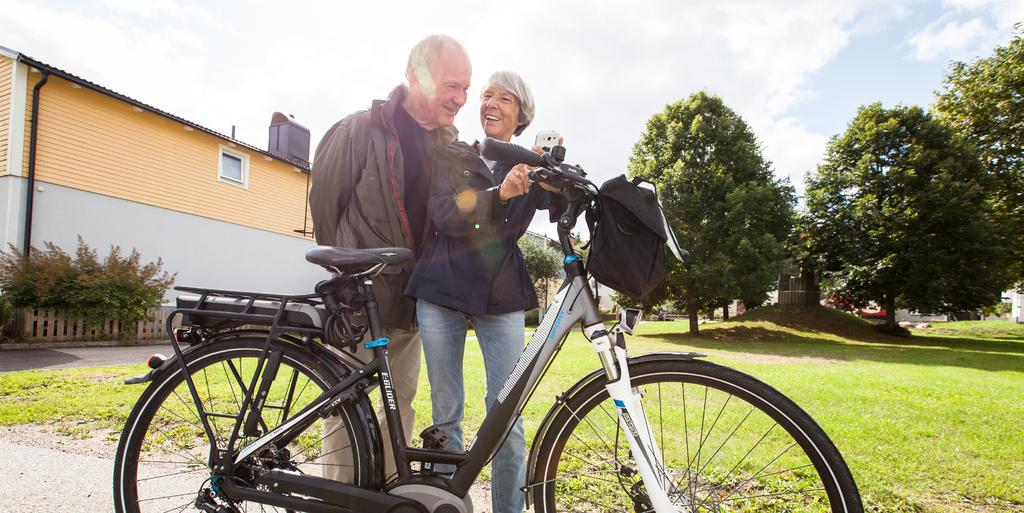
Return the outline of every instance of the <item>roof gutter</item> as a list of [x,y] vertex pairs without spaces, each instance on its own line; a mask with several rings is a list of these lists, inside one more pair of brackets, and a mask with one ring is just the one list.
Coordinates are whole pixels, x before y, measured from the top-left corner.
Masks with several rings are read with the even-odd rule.
[[24,231],[24,255],[29,256],[31,249],[31,242],[35,180],[35,167],[37,147],[37,133],[39,118],[40,93],[42,88],[47,82],[50,74],[47,70],[41,69],[42,79],[33,87],[33,102],[31,116],[31,121],[26,199],[26,211]]

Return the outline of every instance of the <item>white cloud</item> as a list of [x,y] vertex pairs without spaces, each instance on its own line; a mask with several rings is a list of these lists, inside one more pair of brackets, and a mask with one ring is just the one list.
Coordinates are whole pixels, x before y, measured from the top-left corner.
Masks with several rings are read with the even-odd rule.
[[980,47],[983,42],[987,43],[994,30],[981,18],[974,18],[963,22],[955,20],[934,22],[921,31],[909,38],[909,42],[913,50],[912,58],[925,61],[942,59],[950,55],[958,54]]
[[[824,155],[829,137],[809,131],[796,119],[787,117],[778,119],[752,120],[752,125],[762,144],[765,155],[776,163],[777,175],[781,178],[787,178],[801,195],[804,189],[803,178],[807,172],[814,169]],[[785,163],[784,167],[778,165],[779,162]]]
[[1012,34],[1016,23],[1024,22],[1024,0],[943,0],[945,11],[934,21],[918,32],[909,36],[907,40],[912,50],[910,58],[923,61],[969,60],[989,54],[994,46],[1004,44]]
[[624,5],[579,0],[562,2],[525,1],[515,5],[460,1],[443,3],[409,2],[280,3],[265,1],[236,4],[163,0],[145,5],[124,0],[106,0],[102,10],[88,11],[35,1],[9,0],[0,15],[0,43],[223,133],[236,124],[239,139],[265,147],[270,114],[276,109],[293,115],[312,130],[313,146],[332,123],[386,93],[401,80],[407,51],[423,35],[434,32],[450,33],[464,42],[474,62],[473,95],[456,122],[466,138],[480,137],[476,94],[488,74],[495,69],[515,69],[528,80],[537,97],[538,115],[523,141],[528,142],[537,130],[557,128],[565,135],[571,161],[581,163],[599,181],[624,171],[632,148],[648,118],[668,104],[701,89],[717,94],[752,124],[779,176],[789,176],[797,187],[824,150],[824,136],[810,132],[785,113],[808,95],[808,79],[855,37],[907,13],[907,0],[850,0],[824,3],[810,0],[776,3],[755,1],[694,3],[669,1]]

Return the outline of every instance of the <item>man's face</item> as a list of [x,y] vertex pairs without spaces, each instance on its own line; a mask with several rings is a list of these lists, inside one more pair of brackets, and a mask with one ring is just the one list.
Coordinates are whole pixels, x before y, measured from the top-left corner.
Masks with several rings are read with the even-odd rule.
[[430,68],[429,73],[414,73],[412,94],[422,94],[427,124],[423,126],[428,129],[453,125],[456,115],[466,102],[471,76],[471,65],[466,55],[458,49],[450,46],[445,48]]

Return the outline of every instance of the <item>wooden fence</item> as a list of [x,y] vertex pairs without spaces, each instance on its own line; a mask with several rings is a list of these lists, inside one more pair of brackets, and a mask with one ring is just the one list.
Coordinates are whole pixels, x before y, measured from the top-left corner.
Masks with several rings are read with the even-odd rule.
[[[168,311],[161,309],[152,310],[150,319],[126,325],[109,319],[95,325],[90,325],[85,317],[69,316],[53,310],[31,309],[16,310],[13,333],[16,337],[26,342],[52,342],[126,339],[131,340],[141,340],[166,338],[165,324]],[[174,325],[180,324],[177,319]]]

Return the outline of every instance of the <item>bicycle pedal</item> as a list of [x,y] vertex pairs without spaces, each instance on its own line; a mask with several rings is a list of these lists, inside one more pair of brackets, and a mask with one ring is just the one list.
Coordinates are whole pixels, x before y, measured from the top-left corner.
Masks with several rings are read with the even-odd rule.
[[423,448],[429,450],[444,450],[449,440],[448,435],[435,425],[432,425],[421,432],[420,436],[423,441]]

